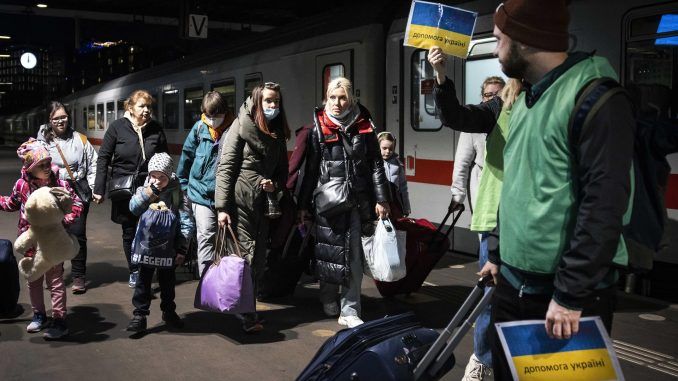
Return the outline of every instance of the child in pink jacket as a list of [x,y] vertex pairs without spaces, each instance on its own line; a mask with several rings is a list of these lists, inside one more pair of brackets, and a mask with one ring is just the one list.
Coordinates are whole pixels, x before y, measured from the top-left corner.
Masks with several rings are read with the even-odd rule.
[[[20,211],[18,227],[18,236],[31,226],[25,218],[24,206],[29,196],[37,189],[44,186],[57,187],[62,187],[68,190],[73,200],[72,212],[64,217],[63,225],[69,225],[80,215],[82,208],[82,203],[67,181],[59,179],[57,166],[51,166],[51,159],[47,147],[31,137],[18,148],[17,153],[23,164],[21,171],[21,176],[16,182],[10,196],[0,196],[0,210],[11,212]],[[66,292],[63,277],[63,262],[48,271],[41,277],[32,282],[28,282],[31,303],[34,314],[32,321],[27,327],[27,332],[34,333],[47,328],[47,321],[46,310],[43,295],[43,283],[46,282],[51,294],[53,323],[43,337],[48,340],[62,338],[69,332],[65,322],[66,310]],[[29,256],[34,255],[34,250],[30,250],[24,255]]]

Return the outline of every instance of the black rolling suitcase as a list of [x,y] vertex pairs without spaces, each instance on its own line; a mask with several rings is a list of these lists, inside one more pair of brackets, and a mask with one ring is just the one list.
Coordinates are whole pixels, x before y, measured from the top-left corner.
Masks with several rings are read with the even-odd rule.
[[13,246],[11,241],[4,239],[0,239],[0,318],[10,318],[15,317],[22,312],[21,307],[17,304],[20,290],[19,275],[17,262],[13,253]]
[[315,240],[309,232],[303,235],[298,226],[294,225],[290,230],[286,240],[282,248],[272,248],[268,253],[266,266],[259,289],[258,300],[268,300],[274,298],[279,298],[289,296],[293,294],[301,277],[304,272],[311,274],[310,267],[310,262],[313,255],[314,245]]
[[[445,329],[439,334],[435,330],[423,328],[412,312],[368,322],[355,328],[342,330],[326,341],[309,364],[296,381],[326,381],[418,380],[438,380],[454,366],[455,361],[453,351],[489,302],[492,292],[485,293],[484,290],[491,277],[481,279]],[[465,316],[473,309],[465,321]]]

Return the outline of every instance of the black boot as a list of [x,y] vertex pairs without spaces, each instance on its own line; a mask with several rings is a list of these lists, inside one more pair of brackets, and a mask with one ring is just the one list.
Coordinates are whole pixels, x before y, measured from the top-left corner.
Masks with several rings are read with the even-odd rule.
[[179,329],[184,327],[184,323],[175,311],[169,311],[167,312],[163,312],[162,315],[162,320],[170,327]]
[[147,321],[145,316],[141,315],[134,315],[127,327],[126,330],[132,332],[142,332],[146,330],[147,326]]

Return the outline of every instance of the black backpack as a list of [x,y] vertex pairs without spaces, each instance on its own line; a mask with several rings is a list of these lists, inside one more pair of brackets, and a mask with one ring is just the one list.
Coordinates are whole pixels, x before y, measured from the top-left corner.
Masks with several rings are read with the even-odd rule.
[[[662,240],[667,214],[664,202],[664,196],[659,187],[666,184],[670,168],[665,156],[678,150],[678,129],[668,121],[658,119],[654,120],[637,117],[634,136],[633,179],[633,201],[630,222],[623,227],[623,235],[629,251],[629,269],[635,272],[645,272],[652,269],[654,254],[661,250]],[[579,94],[571,115],[569,124],[570,144],[574,149],[578,144],[583,132],[601,107],[613,96],[621,93],[630,96],[625,88],[612,78],[604,77],[589,82]]]

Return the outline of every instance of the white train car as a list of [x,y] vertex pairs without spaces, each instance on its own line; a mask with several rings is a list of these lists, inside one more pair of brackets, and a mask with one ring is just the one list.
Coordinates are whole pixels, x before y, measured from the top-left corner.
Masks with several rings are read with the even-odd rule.
[[[436,113],[432,92],[433,71],[426,61],[426,51],[403,46],[406,18],[383,21],[366,10],[351,16],[318,18],[270,32],[212,54],[193,57],[134,73],[68,96],[63,100],[68,104],[78,129],[84,129],[94,145],[100,144],[109,122],[122,116],[122,101],[135,89],[147,89],[156,99],[155,118],[165,127],[172,154],[179,154],[187,133],[200,114],[200,102],[205,92],[215,89],[223,93],[236,110],[256,84],[269,81],[280,82],[289,124],[294,128],[311,122],[311,108],[322,103],[325,86],[334,77],[344,75],[353,81],[357,97],[372,113],[378,128],[392,131],[398,139],[398,151],[406,166],[414,217],[423,217],[439,223],[449,202],[455,149],[459,133],[442,127]],[[658,3],[651,0],[604,1],[600,0],[574,0],[571,4],[571,50],[594,51],[607,58],[619,74],[622,83],[643,86],[643,102],[652,103],[675,118],[678,111],[678,53],[676,24],[663,31],[656,28],[662,21],[678,17],[678,1]],[[449,61],[447,75],[455,81],[462,103],[480,102],[480,84],[487,75],[502,75],[497,61],[492,55],[496,43],[492,35],[492,15],[498,2],[493,0],[463,2],[459,7],[479,12],[469,57],[465,60],[455,58]],[[678,155],[671,155],[669,160],[674,172],[671,176],[666,199],[669,210],[671,237],[678,237]],[[467,212],[459,226],[455,248],[465,252],[475,252],[477,245],[475,237],[467,231],[470,218]],[[0,122],[6,136],[8,131],[32,132],[31,123],[13,115]],[[678,243],[673,243],[659,258],[663,261],[678,263]],[[658,38],[673,39],[669,44],[658,43]],[[291,151],[295,143],[291,139],[287,148]]]

